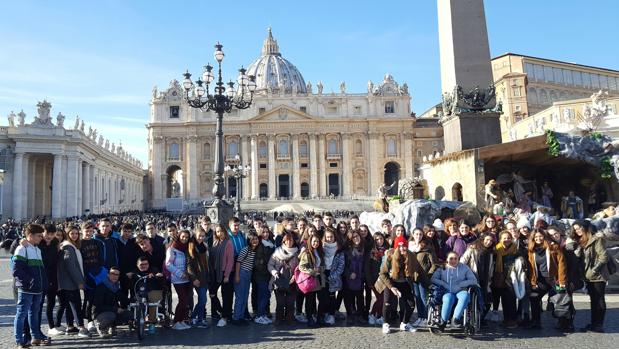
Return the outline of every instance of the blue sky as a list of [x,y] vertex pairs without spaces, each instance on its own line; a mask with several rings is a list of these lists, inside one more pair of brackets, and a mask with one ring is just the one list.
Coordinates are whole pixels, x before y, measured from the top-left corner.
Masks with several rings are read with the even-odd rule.
[[[368,80],[380,81],[385,73],[391,73],[397,81],[408,83],[412,97],[412,109],[419,114],[440,100],[440,80],[436,4],[435,0],[371,1],[198,1],[33,1],[21,0],[0,2],[0,125],[7,125],[6,114],[24,109],[29,123],[36,112],[36,102],[46,97],[53,105],[52,115],[62,112],[67,118],[65,123],[72,128],[76,114],[117,145],[120,140],[129,152],[147,164],[146,124],[149,116],[148,102],[154,85],[164,89],[172,78],[179,79],[187,67],[196,74],[206,62],[212,62],[213,43],[221,40],[225,50],[224,74],[232,78],[241,65],[247,66],[259,56],[267,27],[271,25],[283,56],[296,65],[309,82],[323,81],[325,92],[337,91],[340,82],[345,80],[348,92],[364,92]],[[582,1],[576,0],[486,0],[485,4],[492,57],[511,52],[619,70],[616,22],[619,11],[619,1],[611,0]]]

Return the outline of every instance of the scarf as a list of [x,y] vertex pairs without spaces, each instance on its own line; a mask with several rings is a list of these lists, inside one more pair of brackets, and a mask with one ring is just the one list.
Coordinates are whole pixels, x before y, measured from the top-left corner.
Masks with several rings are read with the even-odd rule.
[[207,247],[204,243],[200,243],[195,245],[198,252],[201,254],[205,253],[207,249]]
[[386,247],[384,243],[383,246],[377,247],[372,250],[371,253],[372,258],[377,261],[382,261],[382,259],[385,253],[386,249]]
[[323,247],[325,262],[325,269],[330,270],[335,255],[337,251],[337,244],[336,242],[330,243],[325,242],[324,244],[323,242]]
[[279,260],[283,262],[286,262],[292,258],[297,255],[298,249],[297,247],[293,247],[289,248],[284,245],[281,245],[281,246],[277,248],[273,254],[274,257]]
[[176,240],[172,242],[171,247],[180,251],[184,253],[187,253],[188,249],[188,243],[183,243],[179,240]]
[[269,240],[262,239],[261,242],[264,247],[271,248],[275,248],[275,247],[274,243]]
[[113,283],[106,277],[103,281],[103,283],[111,292],[116,293],[120,290],[120,286],[118,282],[117,283]]
[[515,243],[513,243],[507,248],[501,243],[503,242],[499,242],[496,246],[496,255],[497,257],[495,270],[498,272],[502,273],[503,271],[503,257],[510,255],[515,255],[517,251],[517,247]]

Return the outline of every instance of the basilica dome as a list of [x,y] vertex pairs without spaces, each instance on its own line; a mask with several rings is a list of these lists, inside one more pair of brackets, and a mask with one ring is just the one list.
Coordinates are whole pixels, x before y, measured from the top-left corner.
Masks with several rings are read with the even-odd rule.
[[307,93],[306,85],[303,77],[297,68],[290,62],[281,56],[277,42],[272,35],[271,28],[268,28],[268,36],[264,42],[261,57],[248,66],[247,75],[254,75],[256,80],[256,93],[263,93],[270,89],[273,92],[278,93],[283,92],[287,94],[294,93],[299,93],[303,94]]

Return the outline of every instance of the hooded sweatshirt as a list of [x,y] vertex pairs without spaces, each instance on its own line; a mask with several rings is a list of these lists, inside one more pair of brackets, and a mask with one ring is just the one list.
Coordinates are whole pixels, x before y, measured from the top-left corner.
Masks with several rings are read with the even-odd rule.
[[456,293],[460,291],[465,290],[468,286],[477,285],[477,280],[474,274],[469,267],[459,262],[455,268],[447,264],[444,268],[440,268],[435,271],[432,277],[432,283],[442,287],[449,293]]

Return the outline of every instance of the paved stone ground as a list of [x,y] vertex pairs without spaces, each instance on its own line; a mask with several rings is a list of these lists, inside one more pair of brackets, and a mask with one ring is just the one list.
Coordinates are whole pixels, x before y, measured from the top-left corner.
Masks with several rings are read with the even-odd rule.
[[[619,341],[619,298],[615,295],[607,297],[606,334],[580,333],[564,335],[553,329],[554,321],[547,312],[543,314],[544,330],[539,331],[515,330],[509,332],[492,325],[486,332],[472,338],[468,338],[445,335],[434,335],[428,332],[407,333],[397,332],[384,336],[378,327],[346,327],[342,322],[331,328],[309,329],[303,326],[283,328],[253,324],[247,327],[235,327],[230,325],[224,328],[194,329],[183,331],[164,330],[158,329],[157,334],[148,336],[141,342],[125,328],[120,328],[118,336],[110,339],[80,339],[76,337],[60,336],[54,338],[54,347],[65,348],[122,348],[140,346],[154,348],[204,347],[208,346],[228,348],[377,348],[404,348],[420,346],[426,348],[568,348],[617,348]],[[0,254],[0,348],[13,348],[13,319],[15,311],[8,268],[8,259],[2,250]],[[578,297],[576,327],[583,327],[589,319],[588,304],[584,302],[586,298]],[[46,324],[42,330],[48,330]]]

